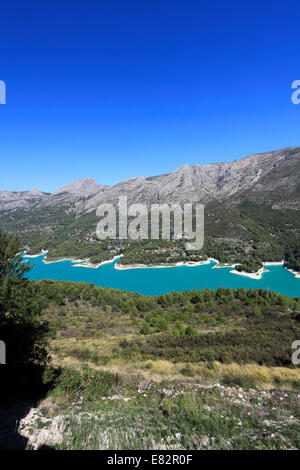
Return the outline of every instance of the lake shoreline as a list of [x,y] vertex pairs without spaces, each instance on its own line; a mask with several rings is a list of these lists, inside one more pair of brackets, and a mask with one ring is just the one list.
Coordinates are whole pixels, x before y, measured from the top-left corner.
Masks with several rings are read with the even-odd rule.
[[34,255],[27,255],[26,251],[21,252],[20,254],[24,253],[26,258],[30,258],[31,259],[46,255],[42,261],[45,264],[52,264],[61,262],[65,261],[69,261],[74,265],[71,267],[79,267],[92,268],[96,269],[102,265],[111,263],[115,261],[117,259],[123,256],[123,254],[119,255],[117,255],[113,258],[108,260],[105,260],[97,264],[91,263],[89,259],[89,258],[82,259],[70,258],[62,258],[50,260],[47,259],[47,256],[48,250],[42,250],[42,252]]
[[[268,270],[264,268],[266,266],[284,266],[284,260],[280,261],[273,261],[263,262],[263,267],[256,272],[254,273],[250,273],[243,271],[237,271],[235,268],[238,263],[230,265],[229,263],[222,263],[218,260],[214,258],[207,258],[209,259],[195,262],[191,261],[185,262],[184,261],[175,263],[155,265],[138,264],[133,264],[123,265],[118,262],[114,264],[114,269],[121,271],[124,271],[134,269],[150,269],[179,267],[182,266],[191,267],[205,265],[213,262],[216,264],[210,269],[233,268],[230,272],[232,274],[243,276],[256,280],[261,280],[263,273],[268,272]],[[27,255],[25,250],[24,253],[26,258],[36,258],[46,254],[43,260],[43,263],[48,264],[57,263],[63,261],[69,261],[74,265],[71,267],[80,267],[97,269],[103,265],[112,263],[125,255],[122,254],[114,256],[112,259],[106,260],[96,264],[90,262],[89,258],[84,259],[64,258],[53,260],[47,260],[47,256],[48,250],[43,250],[43,248],[41,253],[34,255]],[[295,278],[300,279],[300,272],[296,271],[292,269],[284,268],[292,274],[293,274]]]
[[205,260],[196,262],[179,262],[171,264],[157,265],[134,264],[126,265],[122,265],[121,263],[117,263],[114,265],[114,269],[122,271],[122,270],[139,269],[144,269],[151,268],[155,269],[160,268],[168,268],[184,266],[191,267],[203,265],[208,264],[213,260],[211,259],[207,259],[209,260]]
[[33,255],[27,255],[27,251],[26,250],[20,253],[20,254],[24,253],[27,258],[34,258],[42,256],[45,254],[47,254],[48,250],[44,250],[42,249],[41,253]]
[[[281,266],[264,266],[271,272],[254,276],[248,273],[242,273],[238,275],[232,275],[230,268],[224,269],[213,269],[217,264],[217,260],[202,260],[196,263],[184,265],[181,261],[177,269],[157,269],[152,269],[148,265],[142,269],[129,269],[121,270],[115,269],[115,265],[122,261],[119,256],[102,262],[99,269],[78,269],[78,267],[88,267],[86,260],[82,264],[69,261],[65,262],[43,263],[45,255],[35,258],[23,260],[34,268],[25,275],[30,279],[40,280],[45,279],[75,282],[79,283],[84,282],[98,286],[138,293],[153,296],[174,292],[194,290],[202,290],[206,288],[214,290],[220,287],[236,289],[243,287],[247,289],[254,288],[261,288],[274,291],[292,297],[300,297],[300,280],[295,277]],[[73,269],[77,263],[77,269]]]
[[292,269],[287,269],[286,267],[287,271],[288,271],[293,274],[295,278],[300,279],[300,272],[296,271]]
[[86,260],[82,260],[72,261],[74,262],[72,263],[77,262],[77,264],[75,264],[71,267],[81,267],[88,268],[97,269],[101,266],[107,264],[113,263],[116,259],[118,259],[124,255],[122,253],[121,255],[117,255],[113,258],[108,260],[105,260],[97,264],[95,264],[91,263],[88,259]]
[[268,270],[267,270],[263,267],[264,268],[260,268],[256,273],[250,273],[243,271],[239,271],[235,269],[231,270],[230,273],[232,274],[244,276],[250,278],[250,279],[259,280],[261,279],[264,272],[268,272]]

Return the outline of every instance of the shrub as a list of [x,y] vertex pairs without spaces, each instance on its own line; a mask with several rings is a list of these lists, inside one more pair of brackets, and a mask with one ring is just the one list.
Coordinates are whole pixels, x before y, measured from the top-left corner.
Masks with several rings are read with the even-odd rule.
[[180,369],[180,373],[185,376],[189,376],[191,377],[195,375],[193,370],[189,364]]
[[56,381],[56,386],[54,394],[58,395],[64,393],[74,398],[83,394],[88,401],[101,398],[101,396],[107,396],[112,393],[115,385],[115,375],[112,373],[104,371],[98,371],[91,369],[85,369],[80,371],[68,369],[64,369]]
[[194,336],[198,335],[198,333],[196,329],[191,326],[188,326],[185,330],[185,335],[190,336]]

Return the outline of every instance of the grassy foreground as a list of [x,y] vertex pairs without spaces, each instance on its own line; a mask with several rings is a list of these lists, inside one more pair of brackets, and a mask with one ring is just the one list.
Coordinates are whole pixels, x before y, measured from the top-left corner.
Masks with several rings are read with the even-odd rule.
[[[33,281],[34,295],[43,301],[43,317],[56,333],[50,344],[51,366],[45,373],[44,379],[50,386],[46,396],[35,403],[19,404],[25,410],[0,410],[0,446],[38,449],[42,446],[59,449],[298,449],[300,445],[299,437],[300,369],[291,363],[292,342],[300,338],[300,301],[262,290],[225,289],[184,292],[155,297],[149,297],[96,287],[91,284],[48,281]],[[11,416],[20,416],[17,423]]]
[[[296,449],[300,447],[299,434],[299,393],[292,391],[263,391],[226,386],[220,384],[208,385],[187,381],[183,383],[178,381],[155,383],[148,381],[142,381],[136,376],[117,376],[108,372],[96,371],[89,368],[80,371],[64,370],[50,394],[36,406],[31,408],[24,418],[19,422],[18,433],[26,442],[26,449],[37,449],[45,446],[56,449],[197,449]],[[7,437],[6,448],[10,446],[9,433]]]

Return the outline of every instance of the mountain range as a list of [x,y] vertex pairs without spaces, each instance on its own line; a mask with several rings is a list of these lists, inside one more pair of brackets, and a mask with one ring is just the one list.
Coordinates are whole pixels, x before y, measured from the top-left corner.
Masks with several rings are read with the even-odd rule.
[[152,177],[135,177],[112,186],[100,185],[92,178],[87,178],[68,184],[50,194],[35,189],[22,192],[0,191],[0,211],[5,214],[20,209],[26,211],[31,211],[50,207],[69,206],[65,209],[68,213],[73,212],[78,216],[93,211],[103,202],[110,202],[117,203],[119,195],[127,195],[129,202],[155,203],[164,202],[200,202],[207,203],[216,201],[221,203],[228,200],[237,201],[247,198],[262,202],[273,202],[278,206],[299,209],[300,167],[300,147],[294,147],[266,153],[253,155],[230,162],[190,166],[186,164],[171,173]]

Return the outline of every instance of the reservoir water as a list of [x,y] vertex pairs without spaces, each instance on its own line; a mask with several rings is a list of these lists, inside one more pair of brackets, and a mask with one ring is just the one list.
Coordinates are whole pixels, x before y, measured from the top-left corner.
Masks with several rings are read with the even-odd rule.
[[46,255],[33,258],[23,258],[35,267],[27,274],[27,278],[39,280],[43,279],[64,280],[76,282],[88,282],[98,286],[114,288],[149,295],[158,295],[174,291],[180,291],[196,289],[200,290],[204,288],[215,289],[219,287],[228,287],[236,289],[242,287],[247,289],[254,288],[263,288],[293,297],[300,297],[300,280],[281,266],[266,266],[269,272],[264,272],[260,280],[253,279],[243,276],[230,273],[232,268],[211,269],[217,264],[212,261],[208,264],[197,266],[180,266],[164,268],[137,268],[125,270],[118,270],[113,267],[118,260],[102,265],[97,268],[79,267],[70,261],[61,261],[49,264],[42,262]]

